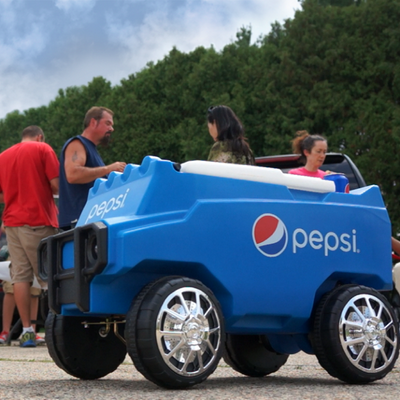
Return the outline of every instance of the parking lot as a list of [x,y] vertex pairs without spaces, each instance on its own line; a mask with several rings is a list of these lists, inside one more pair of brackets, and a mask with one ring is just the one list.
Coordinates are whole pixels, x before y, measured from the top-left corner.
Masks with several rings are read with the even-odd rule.
[[129,357],[125,361],[116,371],[101,379],[94,381],[85,381],[73,378],[55,365],[48,354],[46,346],[40,346],[36,348],[20,349],[15,341],[12,346],[0,346],[0,396],[1,400],[30,399],[40,400],[45,399],[136,399],[172,399],[176,400],[201,399],[215,400],[244,399],[324,399],[347,400],[373,398],[386,399],[398,399],[400,391],[400,361],[387,377],[372,384],[360,386],[345,384],[331,377],[319,366],[316,357],[302,353],[290,356],[286,364],[276,373],[264,378],[248,378],[234,371],[222,361],[216,371],[203,383],[188,390],[172,391],[161,389],[144,378],[135,370]]

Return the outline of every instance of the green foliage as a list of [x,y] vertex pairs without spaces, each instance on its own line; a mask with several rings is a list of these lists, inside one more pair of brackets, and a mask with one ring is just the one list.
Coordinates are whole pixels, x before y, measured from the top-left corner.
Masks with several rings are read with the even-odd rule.
[[35,125],[32,123],[26,123],[26,119],[25,116],[17,111],[13,111],[7,115],[6,119],[0,121],[0,135],[1,151],[20,141],[21,139],[21,133],[24,128],[29,125]]
[[87,86],[75,87],[70,87],[65,90],[60,89],[56,98],[48,105],[48,116],[42,126],[46,135],[46,141],[59,153],[65,141],[71,137],[82,133],[83,125],[83,121],[86,111],[91,107],[97,105],[108,107],[109,101],[109,97],[111,94],[111,84],[101,77],[95,77]]
[[290,142],[296,131],[305,129],[312,133],[320,133],[327,137],[330,150],[344,152],[351,156],[363,174],[368,184],[380,184],[396,232],[400,231],[400,173],[398,169],[400,153],[400,25],[400,1],[393,0],[304,0],[294,18],[272,24],[270,33],[251,42],[251,27],[242,27],[237,33],[235,41],[226,45],[221,51],[200,47],[187,54],[173,48],[164,59],[156,63],[150,62],[143,70],[124,79],[113,88],[103,77],[96,77],[88,85],[61,90],[48,106],[8,114],[0,123],[1,151],[19,141],[19,135],[26,125],[37,124],[43,128],[47,140],[59,154],[65,140],[82,132],[82,124],[85,112],[93,105],[103,105],[114,110],[115,130],[111,147],[101,150],[105,162],[124,161],[139,164],[147,154],[179,162],[194,159],[206,159],[212,144],[206,124],[206,111],[209,106],[223,104],[230,106],[242,121],[251,146],[256,156],[278,154],[291,152]]

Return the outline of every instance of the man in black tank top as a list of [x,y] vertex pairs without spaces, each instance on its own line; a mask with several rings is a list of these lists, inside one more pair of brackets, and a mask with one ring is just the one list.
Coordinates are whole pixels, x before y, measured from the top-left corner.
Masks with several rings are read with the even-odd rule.
[[86,203],[89,190],[93,185],[95,180],[102,177],[107,177],[112,171],[123,172],[126,165],[126,162],[116,162],[106,166],[97,151],[96,147],[100,144],[108,144],[111,135],[113,131],[113,112],[105,107],[92,107],[86,114],[84,121],[84,130],[82,134],[69,139],[64,145],[60,157],[60,179],[59,202],[59,223],[60,229],[66,230],[71,228],[73,224],[79,217]]

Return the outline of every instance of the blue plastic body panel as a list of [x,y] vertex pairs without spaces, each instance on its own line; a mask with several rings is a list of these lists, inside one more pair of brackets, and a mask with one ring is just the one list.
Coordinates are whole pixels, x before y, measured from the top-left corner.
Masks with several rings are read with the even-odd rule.
[[[388,290],[392,288],[391,261],[391,224],[378,187],[371,186],[355,190],[349,194],[337,193],[317,193],[300,190],[292,190],[282,185],[178,172],[172,162],[146,156],[141,166],[129,164],[123,174],[112,173],[108,180],[98,179],[91,190],[86,205],[76,226],[81,227],[100,221],[107,227],[107,263],[101,272],[92,277],[89,287],[89,310],[83,313],[75,303],[62,304],[61,313],[65,315],[123,315],[127,313],[134,298],[146,283],[163,276],[180,275],[198,279],[212,290],[222,306],[227,333],[267,334],[273,347],[278,351],[292,353],[302,350],[312,352],[306,337],[310,329],[309,323],[314,309],[320,298],[338,284],[360,284],[380,290]],[[66,270],[78,268],[74,256],[74,243],[68,242],[62,246],[61,268]]]

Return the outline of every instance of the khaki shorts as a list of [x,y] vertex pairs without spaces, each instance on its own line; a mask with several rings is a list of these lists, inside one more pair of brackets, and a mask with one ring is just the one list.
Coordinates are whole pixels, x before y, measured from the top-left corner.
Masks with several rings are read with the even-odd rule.
[[[3,281],[2,284],[3,288],[3,292],[6,294],[13,294],[13,287],[12,283],[7,281]],[[31,296],[35,297],[39,297],[42,291],[43,290],[35,287],[32,287],[30,288]]]
[[35,275],[39,283],[42,287],[46,285],[38,276],[38,268],[37,249],[42,239],[57,233],[59,229],[48,226],[43,226],[33,227],[25,225],[21,227],[5,227],[10,256],[12,261],[10,270],[11,282],[14,283],[28,282],[32,283]]

